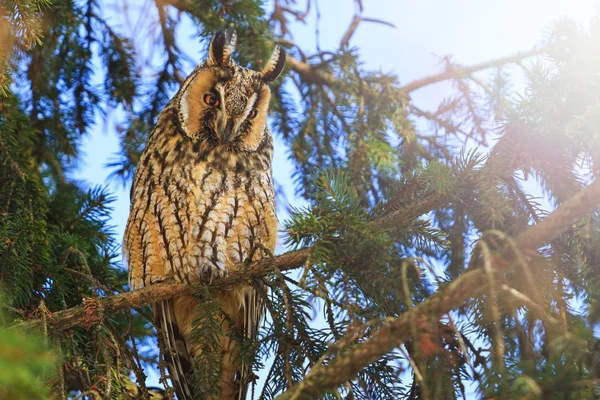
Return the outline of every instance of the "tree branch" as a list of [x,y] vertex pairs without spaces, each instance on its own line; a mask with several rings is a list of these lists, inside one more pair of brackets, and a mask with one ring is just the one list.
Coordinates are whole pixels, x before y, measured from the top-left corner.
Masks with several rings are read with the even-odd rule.
[[[84,304],[73,308],[51,314],[46,317],[46,322],[50,332],[56,333],[79,326],[89,328],[100,323],[105,315],[140,307],[183,295],[195,293],[207,284],[201,281],[188,284],[184,284],[177,282],[167,282],[154,284],[135,291],[118,294],[113,296],[84,299]],[[259,261],[248,265],[241,264],[226,277],[209,286],[215,289],[232,285],[247,281],[255,277],[264,276],[275,268],[284,271],[299,267],[305,263],[309,255],[309,249],[302,249]],[[42,322],[39,318],[14,325],[17,327],[29,329],[42,327]]]
[[550,242],[558,236],[564,231],[570,228],[572,224],[585,215],[598,209],[598,205],[600,202],[600,180],[599,178],[583,190],[564,203],[555,211],[543,220],[524,232],[517,236],[516,242],[520,248],[536,249]]
[[426,86],[446,80],[466,76],[479,71],[494,67],[499,67],[507,64],[518,63],[524,59],[543,54],[543,53],[547,51],[547,47],[538,47],[525,52],[520,52],[516,54],[465,67],[459,67],[459,68],[448,65],[444,72],[419,79],[402,86],[400,90],[406,93],[409,93]]
[[[485,269],[475,269],[465,273],[398,318],[390,320],[379,328],[370,338],[359,344],[339,346],[336,356],[324,364],[317,365],[307,374],[305,379],[295,387],[289,389],[276,399],[280,400],[299,400],[319,398],[330,389],[337,387],[356,376],[364,367],[372,363],[409,339],[412,335],[413,322],[423,318],[438,318],[456,308],[484,291],[488,284]],[[600,206],[600,178],[571,198],[545,219],[517,236],[516,243],[521,251],[533,251],[571,227],[572,223]],[[498,253],[503,256],[508,253],[508,248],[506,247]],[[504,263],[495,263],[497,268]]]
[[384,217],[377,221],[378,227],[388,229],[399,226],[402,226],[403,223],[408,222],[421,215],[423,215],[435,209],[451,202],[451,200],[448,196],[444,196],[436,193],[420,201],[411,204],[411,208],[405,208],[391,212]]
[[438,318],[485,290],[487,283],[484,270],[473,270],[464,274],[433,294],[429,298],[401,316],[384,324],[367,340],[357,345],[342,346],[337,355],[326,364],[319,364],[312,369],[301,383],[276,398],[278,400],[305,400],[319,398],[326,393],[328,389],[337,387],[355,376],[366,366],[374,362],[411,337],[413,322],[423,318]]
[[298,60],[292,56],[288,55],[286,59],[286,62],[289,68],[300,75],[304,81],[308,83],[321,84],[336,89],[342,89],[343,87],[342,83],[333,76],[327,73],[320,71],[312,65]]
[[[105,315],[140,307],[182,295],[195,293],[207,283],[198,281],[187,285],[176,282],[157,283],[138,290],[106,297],[88,298],[84,300],[82,305],[48,315],[46,323],[51,332],[59,332],[79,326],[89,328],[102,322]],[[285,271],[299,267],[306,263],[310,254],[310,248],[288,252],[284,254],[255,262],[249,265],[241,264],[231,270],[228,276],[209,286],[216,289],[247,281],[253,278],[262,277],[276,269],[280,271]],[[401,226],[443,204],[450,200],[434,194],[430,197],[408,208],[396,211],[379,219],[375,222],[383,228],[391,228],[395,226]],[[15,325],[15,326],[29,329],[42,327],[41,319],[32,319]]]
[[[418,79],[400,87],[399,91],[407,94],[411,92],[432,84],[447,80],[469,75],[479,71],[494,67],[499,67],[508,64],[521,62],[524,59],[543,54],[548,48],[542,47],[525,52],[519,53],[509,56],[492,60],[466,67],[447,67],[445,71],[441,73]],[[287,63],[290,69],[299,74],[306,82],[325,85],[330,87],[339,89],[343,88],[343,84],[333,76],[318,70],[313,66],[309,64],[298,60],[288,55],[287,59]]]
[[396,26],[389,22],[383,20],[371,18],[366,18],[359,15],[355,15],[352,20],[350,25],[343,37],[340,43],[340,49],[344,49],[347,47],[350,40],[356,30],[361,22],[371,22],[385,25],[392,28]]

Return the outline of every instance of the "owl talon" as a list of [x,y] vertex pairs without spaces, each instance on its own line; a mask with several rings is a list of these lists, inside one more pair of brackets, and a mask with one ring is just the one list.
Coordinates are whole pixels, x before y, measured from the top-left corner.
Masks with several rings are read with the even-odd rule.
[[224,278],[227,274],[226,268],[224,264],[220,262],[213,263],[209,262],[202,267],[199,275],[201,280],[207,281],[210,286],[216,278],[216,280]]

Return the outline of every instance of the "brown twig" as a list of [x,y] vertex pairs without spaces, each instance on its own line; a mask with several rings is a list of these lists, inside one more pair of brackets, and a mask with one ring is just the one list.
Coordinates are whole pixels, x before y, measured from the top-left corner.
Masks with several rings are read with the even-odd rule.
[[395,28],[395,25],[389,22],[383,20],[370,18],[366,18],[359,15],[355,15],[352,20],[350,25],[343,37],[340,43],[340,49],[345,49],[348,45],[351,38],[361,22],[371,22],[385,25],[390,27]]
[[476,72],[490,68],[499,67],[508,64],[518,63],[524,59],[540,55],[548,50],[544,47],[535,48],[525,52],[520,52],[516,54],[465,67],[460,67],[452,66],[441,73],[416,80],[408,83],[400,88],[401,91],[408,93],[429,85],[450,79],[467,76]]

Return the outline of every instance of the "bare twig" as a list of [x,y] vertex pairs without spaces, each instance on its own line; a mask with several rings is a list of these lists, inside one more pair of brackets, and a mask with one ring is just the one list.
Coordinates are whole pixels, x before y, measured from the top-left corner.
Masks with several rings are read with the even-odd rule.
[[366,18],[359,15],[355,15],[351,22],[349,27],[343,37],[340,43],[340,49],[344,49],[347,47],[350,40],[356,30],[361,22],[371,22],[385,25],[394,28],[396,26],[389,22],[383,20],[370,18]]
[[490,68],[499,67],[508,64],[518,63],[527,58],[528,58],[540,55],[548,50],[544,47],[540,47],[524,52],[520,52],[513,55],[492,60],[466,67],[457,67],[447,68],[444,72],[416,80],[408,83],[400,88],[401,91],[408,93],[429,85],[450,79],[467,76],[476,72]]

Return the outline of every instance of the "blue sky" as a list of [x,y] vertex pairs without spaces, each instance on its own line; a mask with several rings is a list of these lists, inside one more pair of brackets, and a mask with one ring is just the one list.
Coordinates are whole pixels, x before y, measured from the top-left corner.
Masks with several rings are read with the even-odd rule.
[[[567,16],[583,26],[587,26],[599,0],[456,0],[452,1],[414,0],[365,0],[364,16],[388,21],[396,25],[394,29],[381,25],[365,23],[360,26],[349,44],[358,48],[366,68],[396,73],[404,83],[441,71],[441,57],[452,56],[453,61],[466,65],[477,63],[527,50],[539,43],[547,34],[552,22]],[[111,171],[103,167],[118,151],[118,141],[114,126],[120,116],[118,112],[110,113],[107,121],[99,121],[83,143],[84,159],[72,176],[91,185],[110,185],[118,200],[114,204],[113,221],[118,237],[122,237],[129,210],[129,189],[106,180]],[[319,24],[321,50],[336,49],[354,14],[355,9],[353,0],[320,0],[319,7],[321,16]],[[283,185],[290,204],[298,205],[300,201],[294,198],[291,182],[292,168],[287,159],[287,151],[281,141],[276,140],[274,174],[278,183]],[[308,54],[316,49],[315,30],[315,0],[306,25],[296,23],[292,25],[293,40]],[[448,84],[440,83],[410,94],[417,106],[423,109],[433,109],[449,92]],[[199,45],[191,32],[181,36],[180,45],[186,53],[200,62]],[[286,219],[286,204],[281,204],[280,222]],[[120,24],[118,15],[107,13],[107,18]],[[516,81],[514,89],[522,89],[522,82]]]

